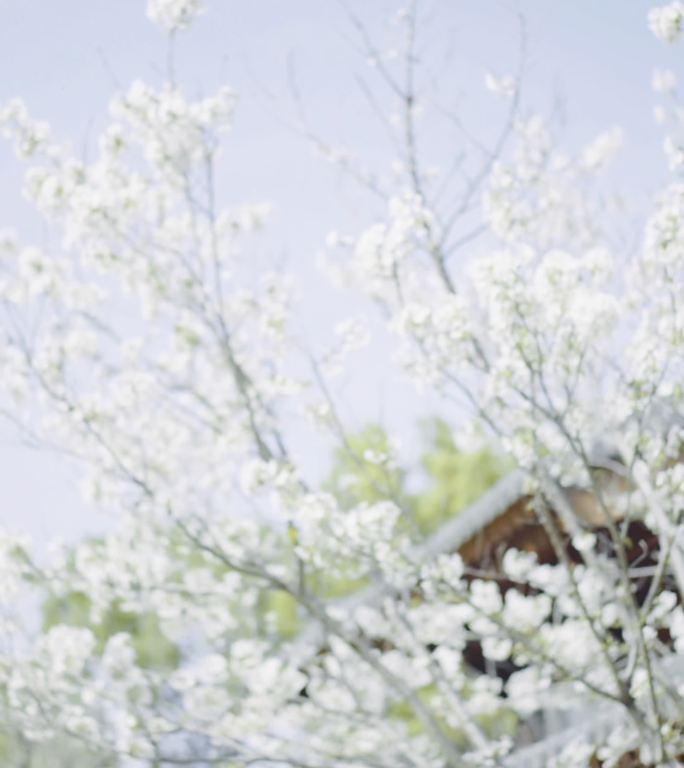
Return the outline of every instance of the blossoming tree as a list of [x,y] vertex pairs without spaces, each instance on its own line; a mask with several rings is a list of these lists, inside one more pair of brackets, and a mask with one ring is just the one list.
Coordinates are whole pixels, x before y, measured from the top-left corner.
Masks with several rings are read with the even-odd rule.
[[[235,96],[228,88],[198,101],[187,98],[172,76],[158,87],[138,82],[114,99],[96,159],[86,163],[73,156],[17,100],[2,108],[2,128],[27,163],[27,192],[62,244],[49,252],[1,237],[2,366],[6,408],[32,434],[82,462],[88,502],[112,512],[117,523],[103,538],[56,551],[45,563],[35,558],[29,542],[7,533],[0,539],[2,602],[0,681],[3,721],[28,744],[66,738],[114,766],[290,766],[304,768],[447,768],[508,764],[516,742],[516,727],[554,690],[582,706],[609,705],[620,714],[609,737],[584,737],[556,755],[557,766],[615,765],[629,752],[644,765],[675,765],[684,753],[684,685],[669,663],[684,651],[684,558],[681,517],[684,506],[684,387],[684,188],[675,178],[653,204],[640,248],[627,257],[612,253],[593,179],[617,148],[620,133],[610,130],[573,157],[556,148],[542,117],[520,118],[518,78],[488,78],[488,86],[509,105],[500,140],[446,197],[437,179],[421,166],[414,80],[415,7],[400,14],[406,45],[398,68],[387,64],[358,25],[381,79],[398,103],[403,165],[377,222],[361,234],[331,236],[329,245],[345,278],[381,307],[407,375],[472,415],[512,458],[557,555],[552,565],[510,548],[498,574],[471,574],[456,552],[426,559],[421,530],[384,470],[368,474],[374,494],[348,503],[309,481],[290,450],[292,427],[307,418],[357,460],[327,375],[368,339],[354,320],[340,326],[334,351],[311,361],[291,326],[293,278],[274,270],[255,271],[249,258],[250,238],[267,222],[267,206],[222,207],[216,193],[217,158],[233,119]],[[666,154],[675,177],[684,162],[674,74],[659,73]],[[657,562],[642,594],[629,558],[628,522],[639,519],[658,537]],[[44,632],[32,632],[23,603],[80,594],[83,621],[54,620]],[[202,10],[199,0],[149,0],[149,18],[174,36]],[[566,505],[562,489],[574,483],[592,491],[601,510],[604,534],[600,539]],[[673,44],[684,30],[684,4],[676,2],[652,10],[647,21],[656,37]],[[144,619],[163,652],[152,664],[124,624],[106,633],[101,627],[120,614]],[[513,665],[508,677],[474,673],[463,652],[475,640],[487,662]],[[361,461],[392,469],[388,451],[366,451]],[[334,595],[341,582],[363,590],[364,599],[341,600]],[[279,621],[283,604],[298,617],[296,632]],[[608,491],[598,479],[603,468],[621,480]],[[597,460],[595,446],[609,441],[611,457]]]

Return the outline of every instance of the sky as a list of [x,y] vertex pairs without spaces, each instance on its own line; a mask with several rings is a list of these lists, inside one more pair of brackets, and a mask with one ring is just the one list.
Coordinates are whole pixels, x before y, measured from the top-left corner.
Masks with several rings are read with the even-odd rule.
[[[206,14],[176,42],[176,67],[179,79],[191,94],[210,93],[218,84],[229,84],[241,94],[235,128],[227,143],[220,186],[226,204],[268,200],[275,208],[265,247],[301,276],[308,323],[326,328],[347,310],[350,298],[322,285],[314,267],[329,230],[356,231],[381,213],[374,203],[312,151],[306,132],[357,151],[365,164],[382,169],[394,158],[385,133],[363,93],[371,87],[383,109],[388,103],[349,19],[352,12],[381,47],[391,45],[398,28],[391,23],[399,4],[389,0],[241,0],[206,0]],[[661,151],[661,135],[652,118],[651,74],[655,66],[677,67],[676,53],[654,40],[644,21],[651,2],[635,0],[421,0],[420,61],[431,62],[425,76],[442,103],[456,110],[476,136],[490,136],[503,117],[496,104],[481,91],[485,71],[504,75],[515,70],[519,61],[521,17],[525,27],[524,108],[553,114],[559,140],[573,149],[615,124],[623,126],[626,148],[617,162],[616,183],[635,202],[634,217],[642,217],[646,201],[666,177]],[[137,78],[157,83],[163,75],[168,44],[164,34],[145,19],[143,0],[0,0],[0,102],[21,95],[35,116],[49,120],[56,135],[71,141],[77,152],[87,155],[106,119],[109,98]],[[10,426],[0,423],[0,523],[28,531],[41,542],[59,535],[69,539],[103,525],[79,500],[77,471],[60,456],[26,449]],[[21,169],[7,146],[0,144],[0,227],[17,228],[26,242],[41,241],[41,223],[21,199]],[[382,417],[389,411],[413,412],[413,406],[396,408],[415,396],[378,367],[370,390],[356,409],[358,418]],[[437,163],[451,148],[444,132],[427,149]]]

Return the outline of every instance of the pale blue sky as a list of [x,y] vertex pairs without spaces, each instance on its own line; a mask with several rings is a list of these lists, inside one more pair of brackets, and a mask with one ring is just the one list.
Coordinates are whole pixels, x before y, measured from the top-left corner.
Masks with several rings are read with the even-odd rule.
[[[307,291],[313,292],[312,265],[328,230],[354,228],[373,216],[369,201],[311,152],[303,135],[292,128],[294,109],[287,73],[291,61],[310,124],[320,136],[357,149],[368,162],[382,168],[391,158],[385,135],[367,107],[355,78],[373,82],[373,73],[356,48],[356,37],[338,0],[207,0],[207,11],[191,32],[180,35],[177,67],[181,81],[194,93],[208,92],[219,83],[228,83],[242,94],[235,131],[229,140],[221,186],[227,201],[270,200],[276,209],[267,244],[303,275]],[[573,147],[613,124],[623,125],[627,144],[615,177],[626,192],[641,202],[666,177],[660,151],[661,135],[652,118],[651,72],[654,66],[676,66],[678,53],[655,41],[646,28],[645,17],[651,2],[638,0],[424,0],[435,20],[422,28],[427,52],[449,52],[440,68],[439,96],[459,111],[475,133],[487,136],[502,114],[492,101],[478,94],[486,69],[505,74],[516,68],[518,44],[517,13],[525,15],[527,30],[527,59],[524,84],[525,104],[545,112],[561,102],[562,138]],[[165,58],[166,37],[144,18],[144,0],[0,0],[0,101],[22,95],[33,114],[51,121],[55,131],[84,152],[105,118],[108,97],[136,77],[157,81]],[[0,521],[26,528],[42,540],[60,533],[70,536],[95,524],[78,503],[73,475],[59,458],[21,449],[12,430],[0,425]],[[20,170],[6,146],[0,146],[0,224],[18,227],[26,238],[40,240],[38,222],[20,201]],[[348,4],[381,43],[393,32],[387,24],[397,7],[396,0],[349,0]],[[362,415],[376,415],[407,393],[394,393],[379,373],[376,391],[369,393]],[[346,299],[330,292],[323,301],[309,303],[322,325],[341,312]]]

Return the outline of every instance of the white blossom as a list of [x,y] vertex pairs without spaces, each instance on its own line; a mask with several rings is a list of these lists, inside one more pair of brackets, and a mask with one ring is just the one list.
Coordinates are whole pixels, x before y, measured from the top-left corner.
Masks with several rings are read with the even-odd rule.
[[658,38],[666,42],[671,43],[677,40],[681,32],[684,15],[684,6],[679,0],[675,0],[665,5],[658,6],[651,9],[648,14],[648,25],[652,33]]
[[150,20],[171,32],[180,29],[185,29],[191,24],[195,17],[202,12],[202,5],[201,0],[148,0],[147,13]]

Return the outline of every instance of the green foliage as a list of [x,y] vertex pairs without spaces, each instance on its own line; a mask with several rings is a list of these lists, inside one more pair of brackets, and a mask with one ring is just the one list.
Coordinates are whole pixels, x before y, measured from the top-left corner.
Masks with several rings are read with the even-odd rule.
[[12,758],[12,754],[15,746],[11,737],[8,733],[0,732],[0,764],[5,765],[9,765]]
[[264,593],[259,609],[264,616],[271,614],[275,620],[275,629],[282,638],[289,639],[296,635],[301,626],[297,602],[291,595],[284,591],[280,590],[275,590]]
[[93,632],[97,640],[99,651],[103,649],[108,639],[117,633],[124,632],[130,633],[139,664],[144,668],[163,670],[173,669],[178,663],[178,649],[161,632],[157,617],[150,613],[136,614],[127,612],[116,606],[110,608],[99,623],[92,623],[90,598],[79,592],[72,592],[63,597],[52,597],[46,602],[43,609],[43,619],[44,629],[48,629],[56,624],[89,627]]
[[452,430],[447,423],[439,419],[434,419],[423,425],[429,447],[420,460],[428,479],[427,488],[420,494],[413,497],[415,518],[422,533],[430,532],[477,500],[482,494],[496,483],[511,467],[504,459],[489,447],[477,446],[472,452],[460,450],[455,443]]
[[381,458],[391,456],[391,448],[387,433],[380,425],[372,424],[347,438],[347,443],[335,452],[332,468],[323,487],[333,494],[346,509],[364,501],[371,503],[387,499],[405,501],[404,487],[406,472]]
[[[394,703],[389,709],[391,715],[399,720],[403,721],[409,735],[414,736],[424,732],[424,726],[415,714],[414,710],[407,701],[402,700]],[[437,689],[435,684],[431,684],[421,688],[416,692],[418,697],[422,703],[428,706]],[[442,727],[445,724],[441,723]]]
[[81,745],[65,738],[55,738],[43,743],[31,743],[17,734],[5,730],[0,733],[0,764],[4,768],[114,768],[114,760],[102,755],[94,755]]
[[[514,735],[518,724],[518,718],[513,710],[505,707],[500,707],[494,712],[477,716],[474,721],[487,737],[495,739]],[[403,722],[409,734],[415,736],[425,731],[424,726],[418,718],[409,703],[403,700],[395,703],[389,709],[392,716]],[[455,744],[463,748],[467,746],[468,740],[465,732],[461,729],[453,727],[442,718],[437,718],[439,724],[444,731]],[[430,707],[434,697],[439,696],[439,690],[436,684],[432,683],[421,688],[416,692],[422,703]]]
[[428,534],[476,500],[510,469],[508,462],[488,446],[476,446],[472,451],[462,450],[455,443],[452,431],[447,423],[439,419],[432,419],[423,424],[423,434],[426,447],[420,459],[420,466],[424,488],[418,493],[410,494],[406,487],[409,470],[377,459],[391,455],[388,435],[380,425],[372,424],[348,438],[346,444],[338,449],[334,456],[333,465],[324,487],[335,495],[344,509],[364,501],[371,503],[389,498],[399,503],[416,525],[422,535]]

